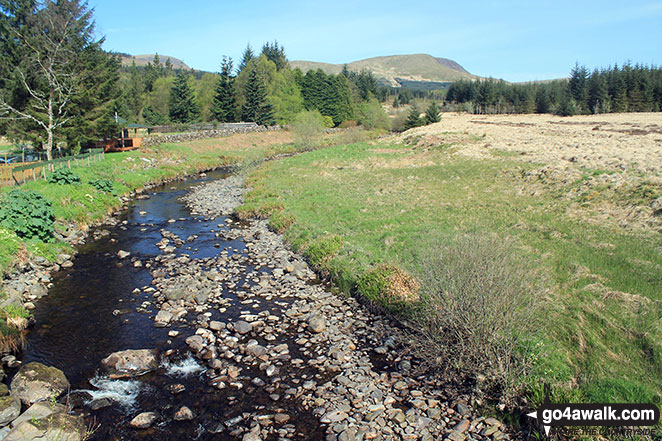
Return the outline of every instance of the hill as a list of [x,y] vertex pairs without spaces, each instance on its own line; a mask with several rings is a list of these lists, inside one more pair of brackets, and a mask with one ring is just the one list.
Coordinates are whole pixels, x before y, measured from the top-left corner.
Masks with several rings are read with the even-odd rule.
[[[129,55],[131,54],[120,53],[121,59],[123,65],[131,65],[134,59],[137,66],[145,66],[149,63],[153,61],[155,54]],[[166,55],[158,54],[162,64],[165,64],[166,60],[170,59],[174,69],[185,69],[190,70],[191,68],[184,62],[178,58]]]
[[[404,82],[425,82],[444,83],[464,79],[476,79],[477,77],[471,74],[455,61],[442,58],[438,58],[425,54],[414,54],[412,55],[400,55],[377,57],[347,63],[348,68],[353,71],[359,71],[363,69],[369,70],[384,83],[396,87],[402,86]],[[332,64],[298,60],[289,62],[293,68],[299,68],[305,72],[309,70],[320,69],[327,73],[340,73],[344,64]]]

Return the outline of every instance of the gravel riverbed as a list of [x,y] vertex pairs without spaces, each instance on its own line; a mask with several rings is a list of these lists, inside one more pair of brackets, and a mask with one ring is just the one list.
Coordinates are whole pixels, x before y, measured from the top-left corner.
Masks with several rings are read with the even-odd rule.
[[[293,423],[296,418],[283,403],[294,401],[313,415],[329,441],[388,440],[492,440],[509,439],[506,428],[496,419],[477,416],[468,397],[456,394],[419,369],[419,362],[399,343],[406,340],[399,329],[386,317],[370,312],[355,300],[331,293],[319,280],[303,259],[289,250],[281,237],[268,229],[267,222],[263,220],[238,223],[228,217],[214,231],[219,240],[241,242],[244,246],[223,247],[216,256],[196,259],[177,250],[195,246],[196,236],[180,237],[170,228],[161,231],[162,239],[157,245],[163,253],[148,263],[153,279],[152,286],[142,288],[153,293],[156,326],[171,327],[170,336],[174,339],[185,339],[187,346],[207,369],[205,375],[209,385],[217,389],[258,390],[268,393],[269,403],[256,403],[253,410],[227,427],[231,434],[242,441],[303,439]],[[197,186],[183,199],[193,213],[211,219],[229,215],[242,201],[243,181],[235,176]],[[192,329],[180,327],[192,314],[195,318]],[[191,410],[185,408],[182,412],[185,418]]]

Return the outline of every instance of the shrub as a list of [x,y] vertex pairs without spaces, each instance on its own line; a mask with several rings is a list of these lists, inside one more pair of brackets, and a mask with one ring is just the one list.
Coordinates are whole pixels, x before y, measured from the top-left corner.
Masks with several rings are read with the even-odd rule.
[[61,185],[81,183],[80,177],[73,172],[69,169],[65,168],[60,168],[62,169],[55,170],[52,175],[48,179],[48,183],[55,183]]
[[342,128],[350,128],[357,127],[358,125],[358,121],[352,120],[347,120],[345,121],[344,121],[337,127]]
[[323,120],[323,123],[325,128],[333,128],[335,125],[332,117],[325,115],[322,116]]
[[310,149],[315,147],[320,143],[325,126],[323,116],[316,110],[300,112],[291,126],[294,132],[296,143],[303,148]]
[[0,224],[15,231],[17,235],[28,239],[37,238],[43,241],[51,240],[54,229],[53,223],[55,219],[51,205],[43,196],[31,190],[25,190],[15,189],[6,194],[0,208]]
[[109,179],[96,179],[88,182],[90,185],[99,190],[104,192],[114,194],[116,193],[113,181]]
[[378,101],[374,99],[360,104],[359,111],[360,116],[359,119],[359,123],[367,130],[379,129],[390,130],[391,128],[391,124],[388,116],[384,111],[381,105]]
[[452,242],[433,243],[425,247],[420,257],[421,305],[416,317],[422,329],[424,338],[418,340],[421,354],[425,354],[431,362],[460,381],[471,378],[485,377],[494,383],[490,385],[505,391],[511,391],[515,383],[526,370],[531,359],[526,347],[536,329],[533,319],[540,291],[523,259],[516,257],[512,242],[494,237],[468,236]]

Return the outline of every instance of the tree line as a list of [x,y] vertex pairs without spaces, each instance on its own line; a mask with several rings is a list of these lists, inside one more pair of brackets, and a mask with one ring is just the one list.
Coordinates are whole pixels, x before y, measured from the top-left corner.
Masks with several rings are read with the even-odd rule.
[[464,80],[455,82],[449,87],[446,97],[446,102],[464,105],[465,110],[474,113],[550,113],[566,116],[578,114],[592,114],[618,112],[659,112],[662,108],[662,69],[657,67],[626,63],[622,67],[616,66],[590,71],[584,66],[577,64],[572,68],[569,79],[565,79],[539,83],[514,84],[492,79],[473,81]]
[[[164,66],[157,55],[147,66],[139,67],[134,63],[129,67],[124,67],[121,82],[124,93],[120,102],[121,112],[130,122],[141,122],[149,125],[173,123],[254,121],[260,124],[288,124],[294,121],[297,114],[304,110],[318,110],[326,119],[329,126],[337,126],[346,121],[358,121],[366,117],[366,104],[378,102],[386,96],[385,89],[379,85],[373,74],[367,71],[357,72],[349,71],[346,67],[339,75],[327,74],[320,70],[304,73],[299,69],[290,69],[284,47],[275,41],[264,44],[258,54],[248,44],[237,67],[231,57],[223,56],[218,73],[195,72]],[[376,109],[374,105],[369,107],[372,111]]]

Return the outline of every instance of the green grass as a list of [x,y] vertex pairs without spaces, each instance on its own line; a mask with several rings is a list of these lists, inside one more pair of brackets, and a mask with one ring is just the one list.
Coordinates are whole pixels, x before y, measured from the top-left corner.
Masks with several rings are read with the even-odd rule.
[[[662,315],[662,238],[656,232],[630,232],[567,215],[568,209],[578,202],[559,196],[559,192],[547,189],[532,197],[529,191],[518,191],[526,183],[516,178],[520,172],[537,166],[520,162],[512,155],[499,155],[492,160],[475,160],[454,156],[452,148],[434,149],[424,153],[401,145],[375,145],[362,143],[332,147],[265,164],[250,174],[249,184],[253,188],[240,212],[244,214],[272,215],[272,222],[298,250],[304,252],[346,292],[354,290],[363,276],[380,264],[394,264],[412,273],[418,272],[416,257],[420,247],[436,236],[452,237],[465,233],[493,233],[515,239],[520,252],[534,262],[541,278],[548,281],[549,292],[543,313],[547,327],[543,341],[544,353],[530,381],[532,386],[548,380],[571,396],[578,395],[592,401],[647,401],[662,393],[662,327],[659,319]],[[604,198],[598,197],[589,203],[595,209]],[[594,176],[603,172],[589,171]]]

